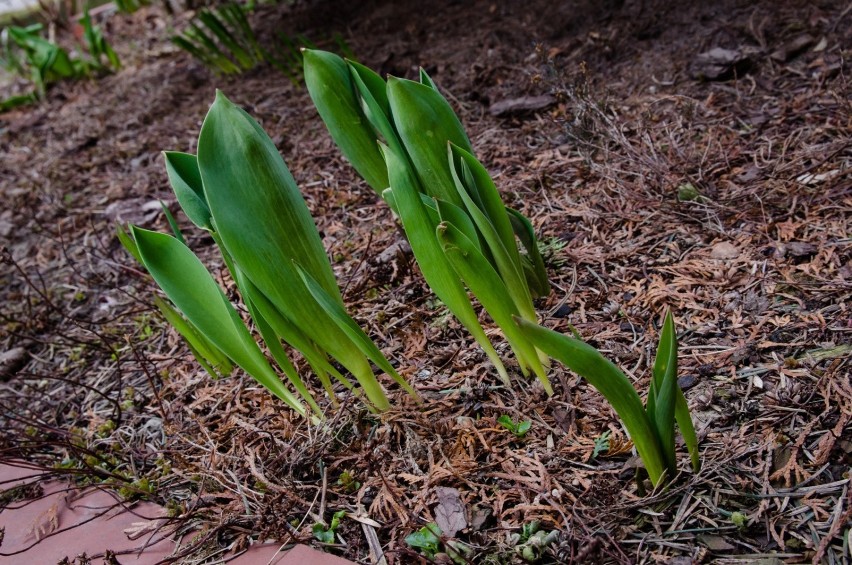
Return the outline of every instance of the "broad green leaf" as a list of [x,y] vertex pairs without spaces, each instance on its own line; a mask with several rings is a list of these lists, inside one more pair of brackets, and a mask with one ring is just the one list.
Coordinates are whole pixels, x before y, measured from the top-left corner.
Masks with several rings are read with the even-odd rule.
[[665,377],[671,372],[675,382],[674,387],[674,416],[690,455],[692,468],[696,473],[700,468],[700,459],[697,436],[694,427],[688,405],[682,391],[676,382],[677,376],[677,345],[676,334],[672,315],[669,311],[666,316],[652,374],[652,381],[648,398],[649,418],[659,417],[659,401],[652,400],[652,395],[658,397]]
[[206,198],[212,214],[214,227],[237,267],[280,312],[323,350],[335,358],[360,380],[365,382],[374,377],[368,361],[356,345],[311,295],[294,266],[294,262],[303,267],[337,304],[343,305],[338,287],[312,218],[289,170],[269,137],[251,117],[229,101],[220,91],[202,126],[198,147],[198,160]]
[[460,230],[443,221],[437,228],[438,239],[446,256],[454,269],[502,331],[517,357],[522,369],[529,367],[538,378],[548,394],[552,395],[553,391],[534,345],[513,321],[513,317],[520,315],[499,275],[471,241]]
[[438,214],[438,218],[435,222],[435,226],[442,221],[446,222],[454,226],[466,236],[476,247],[479,252],[484,253],[480,240],[480,236],[470,215],[463,209],[451,203],[440,200],[435,200],[427,196],[426,198],[435,203]]
[[533,298],[546,297],[550,292],[550,286],[543,259],[538,248],[534,229],[530,221],[518,211],[506,206],[513,231],[520,241],[526,251],[526,256],[522,256],[525,275]]
[[168,177],[174,193],[183,211],[193,224],[202,229],[211,230],[211,215],[204,196],[203,187],[196,155],[177,152],[163,152]]
[[256,326],[270,353],[296,390],[306,401],[311,408],[319,417],[323,417],[323,412],[317,404],[293,365],[282,346],[278,336],[256,306],[256,302],[252,299],[251,292],[244,289],[251,288],[251,284],[237,268],[234,276],[250,315]]
[[222,351],[211,342],[175,309],[166,301],[156,296],[153,301],[166,320],[184,339],[196,359],[208,374],[215,379],[229,375],[233,369],[232,363]]
[[353,384],[329,363],[326,353],[319,350],[309,337],[292,322],[285,317],[250,281],[243,277],[245,286],[241,291],[254,305],[279,338],[290,345],[301,353],[311,366],[332,401],[336,402],[333,390],[328,375],[335,377],[346,389],[353,390]]
[[651,394],[655,400],[648,407],[649,418],[655,426],[668,468],[672,476],[676,471],[675,438],[675,411],[677,383],[677,342],[672,317],[667,314],[663,327],[652,373],[652,389]]
[[371,187],[379,193],[389,186],[385,164],[376,142],[376,135],[372,127],[362,112],[346,62],[338,56],[324,51],[304,50],[304,76],[308,91],[333,140],[344,155]]
[[131,230],[144,265],[160,287],[189,321],[215,346],[262,385],[301,415],[306,415],[306,409],[291,392],[286,388],[272,369],[233,307],[207,270],[191,250],[171,236],[141,229],[133,226]]
[[481,326],[467,294],[458,276],[448,261],[435,235],[437,223],[437,212],[432,219],[424,201],[416,178],[403,158],[386,146],[382,146],[388,166],[388,172],[392,190],[384,193],[400,218],[405,233],[425,280],[436,294],[456,317],[469,331],[496,368],[502,381],[508,386],[510,382],[505,368]]
[[313,220],[293,177],[271,139],[250,116],[228,100],[220,91],[203,124],[198,144],[198,161],[205,194],[217,231],[224,245],[239,267],[258,288],[275,303],[286,292],[309,298],[306,289],[299,295],[300,279],[290,261],[294,260],[309,272],[336,301],[342,302],[335,278]]
[[665,459],[655,431],[647,416],[641,400],[627,377],[612,363],[593,347],[581,341],[542,327],[517,317],[516,321],[523,332],[537,347],[585,379],[604,396],[621,419],[632,439],[653,483],[657,485],[664,475],[666,467]]
[[[312,277],[304,269],[299,268],[300,274],[309,290],[317,301],[322,305],[337,324],[353,341],[365,355],[383,371],[393,378],[400,386],[414,398],[418,397],[414,389],[397,372],[384,356],[375,344],[351,317],[344,308],[331,299]],[[373,395],[377,398],[385,396],[377,381],[373,380],[368,385],[378,388]],[[361,383],[369,398],[370,392],[365,383]],[[383,402],[388,403],[385,397]]]
[[386,85],[385,81],[375,73],[362,65],[352,62],[348,62],[352,78],[361,106],[362,111],[376,133],[380,137],[379,141],[383,142],[399,155],[405,155],[405,150],[393,124],[391,120]]
[[[496,188],[485,170],[473,156],[457,147],[451,145],[449,158],[454,165],[452,169],[453,177],[459,195],[478,230],[485,240],[500,276],[517,309],[523,317],[531,321],[536,322],[536,314],[526,282],[509,220]],[[474,186],[465,186],[459,174],[462,165],[470,172],[469,177]],[[471,198],[471,193],[478,194],[479,205]]]
[[410,80],[388,77],[388,97],[394,123],[417,174],[424,192],[439,199],[447,201],[461,207],[462,203],[455,189],[447,158],[447,143],[451,142],[467,150],[472,151],[469,140],[459,120],[444,97],[431,87]]

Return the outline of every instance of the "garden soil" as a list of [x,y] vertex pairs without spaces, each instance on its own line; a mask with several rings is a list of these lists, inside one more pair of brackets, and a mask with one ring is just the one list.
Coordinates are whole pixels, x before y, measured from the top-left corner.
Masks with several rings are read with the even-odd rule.
[[[339,155],[302,86],[266,64],[238,76],[218,76],[170,44],[169,36],[187,26],[191,15],[148,6],[132,15],[101,13],[99,23],[124,62],[120,71],[92,80],[53,85],[42,102],[0,115],[0,462],[26,462],[36,478],[0,484],[0,509],[38,504],[54,484],[97,489],[123,505],[154,503],[165,509],[161,532],[180,541],[162,562],[208,563],[265,541],[286,547],[301,543],[356,562],[417,563],[425,553],[405,538],[435,521],[443,530],[434,559],[484,563],[512,563],[530,555],[545,563],[848,563],[850,550],[852,419],[852,303],[852,109],[849,86],[852,10],[844,1],[596,2],[347,2],[315,0],[258,5],[250,19],[264,45],[299,35],[335,51],[342,40],[357,59],[384,74],[413,78],[423,66],[448,96],[507,203],[528,215],[539,234],[554,290],[536,304],[544,326],[578,334],[607,355],[645,392],[664,312],[673,312],[680,344],[679,375],[700,439],[702,468],[694,473],[679,443],[680,473],[667,489],[649,490],[619,419],[592,387],[555,362],[551,368],[554,396],[521,375],[497,328],[482,318],[513,375],[514,387],[503,387],[485,356],[426,286],[389,210]],[[115,239],[116,225],[128,222],[167,232],[161,201],[175,214],[186,238],[236,302],[239,298],[211,241],[180,213],[165,176],[161,150],[191,151],[217,87],[261,122],[292,170],[317,223],[347,304],[364,328],[424,399],[420,405],[388,381],[392,410],[377,416],[342,391],[333,407],[298,357],[297,363],[330,416],[327,426],[316,427],[297,417],[241,372],[213,381],[195,362],[182,341],[151,308],[157,288]],[[126,564],[126,539],[114,554],[67,555],[67,563],[87,563],[90,558]],[[333,544],[321,544],[312,533],[344,510]],[[520,439],[496,422],[503,415],[532,425]],[[0,543],[0,563],[21,563],[6,544]],[[62,532],[42,515],[44,542]],[[0,515],[0,541],[13,532],[5,510]],[[4,81],[4,97],[21,89],[21,82]],[[58,27],[56,37],[70,45],[73,34]]]

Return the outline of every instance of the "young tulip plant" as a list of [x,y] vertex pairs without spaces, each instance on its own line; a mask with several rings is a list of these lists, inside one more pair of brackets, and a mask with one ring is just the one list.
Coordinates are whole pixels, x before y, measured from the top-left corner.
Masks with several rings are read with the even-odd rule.
[[505,206],[488,172],[475,156],[462,124],[430,77],[421,69],[419,82],[391,77],[386,81],[369,68],[324,51],[304,50],[305,83],[317,110],[342,153],[372,188],[376,190],[398,216],[426,282],[482,347],[506,385],[510,383],[507,371],[480,324],[465,288],[471,291],[503,332],[524,374],[535,373],[549,394],[553,394],[545,369],[549,360],[513,322],[513,315],[535,324],[537,318],[532,299],[548,295],[550,288],[531,222],[520,213]]
[[[334,403],[331,376],[344,386],[364,395],[374,409],[387,410],[389,402],[371,367],[371,361],[414,397],[415,393],[355,321],[347,314],[332,270],[315,225],[296,183],[270,138],[252,118],[219,92],[203,123],[195,154],[165,152],[167,174],[178,201],[189,220],[210,234],[217,245],[263,342],[283,373],[319,419],[323,413],[290,360],[281,341],[302,353]],[[308,413],[298,396],[290,392],[273,369],[235,309],[198,257],[183,242],[178,230],[174,237],[131,226],[129,235],[120,230],[121,241],[144,266],[177,309],[162,300],[157,303],[169,322],[186,338],[194,354],[210,374],[229,373],[232,361],[302,416]],[[337,361],[355,377],[357,387],[331,364],[329,357]]]
[[624,373],[597,350],[576,337],[570,337],[545,328],[521,318],[515,318],[521,331],[539,348],[585,379],[605,397],[620,418],[631,437],[652,483],[656,487],[673,478],[677,472],[675,445],[675,423],[679,429],[689,452],[693,469],[697,472],[700,466],[697,437],[686,400],[677,382],[677,358],[678,348],[673,319],[670,313],[666,316],[661,333],[648,394],[645,406]]

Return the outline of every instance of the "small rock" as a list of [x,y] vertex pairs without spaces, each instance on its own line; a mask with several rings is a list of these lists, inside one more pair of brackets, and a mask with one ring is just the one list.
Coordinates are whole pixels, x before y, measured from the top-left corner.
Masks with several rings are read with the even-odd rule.
[[740,251],[732,244],[728,242],[720,242],[715,244],[711,250],[710,255],[711,259],[726,260],[735,259],[740,255]]
[[26,364],[27,360],[26,350],[22,347],[16,347],[0,354],[0,381],[5,381],[13,376]]
[[407,241],[399,241],[389,246],[385,249],[376,257],[375,261],[380,264],[388,263],[389,262],[400,256],[404,257],[409,256],[412,252],[410,245]]
[[541,96],[526,96],[517,98],[501,100],[492,104],[488,110],[491,115],[498,117],[541,110],[553,105],[556,101],[554,97],[549,95],[543,95]]
[[562,304],[557,308],[555,312],[551,315],[556,318],[565,318],[569,316],[572,312],[572,308],[566,304]]
[[693,387],[698,381],[697,376],[692,374],[688,374],[682,376],[678,378],[677,382],[681,390],[687,390]]
[[692,76],[697,79],[710,81],[726,79],[741,75],[751,67],[751,60],[741,49],[734,50],[717,47],[697,55],[691,65]]
[[785,245],[786,252],[791,256],[795,258],[805,258],[813,256],[817,254],[819,248],[815,245],[807,242],[790,242]]

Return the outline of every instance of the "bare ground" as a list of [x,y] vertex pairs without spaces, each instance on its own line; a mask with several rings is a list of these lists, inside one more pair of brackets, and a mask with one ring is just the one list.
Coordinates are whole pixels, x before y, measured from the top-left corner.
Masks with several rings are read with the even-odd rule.
[[[547,562],[849,563],[852,390],[850,383],[850,240],[852,125],[848,80],[852,14],[842,2],[750,2],[729,0],[710,7],[698,2],[563,3],[309,3],[261,8],[254,21],[263,32],[303,33],[319,42],[338,31],[363,63],[387,73],[410,77],[421,64],[452,97],[480,158],[493,173],[506,200],[530,216],[547,246],[554,292],[537,306],[547,325],[567,332],[570,323],[645,388],[661,316],[671,308],[679,328],[681,378],[701,440],[703,467],[696,475],[685,470],[675,489],[643,494],[637,490],[629,443],[615,416],[593,389],[561,367],[553,367],[554,397],[519,376],[515,390],[503,389],[477,347],[431,296],[409,255],[379,260],[381,252],[401,240],[387,209],[339,156],[303,90],[268,67],[228,79],[217,78],[163,41],[170,19],[154,8],[106,24],[127,66],[113,77],[55,87],[42,105],[0,115],[2,349],[18,351],[0,374],[0,459],[19,461],[119,492],[123,498],[148,497],[172,509],[177,527],[199,533],[175,560],[193,563],[225,546],[241,547],[257,539],[311,542],[311,524],[345,508],[340,544],[326,550],[369,563],[368,533],[375,532],[388,560],[409,564],[418,557],[402,538],[435,518],[441,487],[457,488],[469,525],[455,536],[473,548],[472,563],[517,561],[515,534],[532,521],[560,533],[543,558]],[[370,334],[428,401],[421,407],[391,387],[394,410],[378,418],[345,397],[327,429],[316,429],[297,419],[243,375],[212,382],[150,307],[153,285],[116,243],[113,224],[121,220],[167,230],[156,198],[175,206],[158,153],[163,149],[191,150],[215,87],[220,88],[262,122],[275,140],[307,198],[351,307]],[[716,47],[739,50],[746,61],[720,80],[695,79],[697,55]],[[487,109],[501,100],[550,93],[556,102],[544,110],[494,118]],[[519,441],[495,423],[500,414],[533,421],[530,433]],[[209,240],[188,229],[189,240],[221,277]],[[592,457],[596,438],[610,431],[609,450]],[[344,471],[351,471],[358,488],[336,483]],[[6,493],[5,500],[38,492]]]

